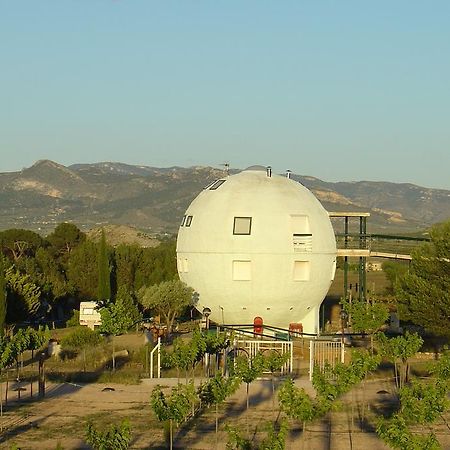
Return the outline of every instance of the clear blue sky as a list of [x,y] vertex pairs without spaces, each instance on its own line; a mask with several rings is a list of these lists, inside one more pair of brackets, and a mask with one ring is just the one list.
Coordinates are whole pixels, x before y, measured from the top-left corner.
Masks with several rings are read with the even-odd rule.
[[286,169],[328,180],[383,180],[450,189],[450,1],[319,1],[274,1],[28,0],[0,0],[0,172],[16,170],[29,166],[38,159],[51,159],[65,165],[81,162],[115,161],[163,167],[174,165],[216,165],[227,161],[240,169],[253,164],[272,165],[277,172]]

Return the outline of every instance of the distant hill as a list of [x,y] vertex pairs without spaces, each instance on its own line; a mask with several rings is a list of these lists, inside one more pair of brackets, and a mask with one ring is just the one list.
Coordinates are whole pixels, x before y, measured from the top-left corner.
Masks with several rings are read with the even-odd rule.
[[[151,236],[162,233],[175,233],[186,208],[204,186],[216,179],[224,176],[224,171],[209,167],[180,167],[158,168],[109,162],[90,164],[77,164],[67,167],[48,160],[42,160],[19,172],[0,173],[0,203],[2,210],[0,221],[0,229],[16,227],[34,229],[46,234],[54,229],[55,225],[64,221],[72,221],[85,230],[110,224],[132,226]],[[297,175],[292,177],[312,190],[328,211],[371,211],[370,232],[414,232],[428,227],[434,223],[450,218],[450,191],[426,188],[414,185],[367,181],[330,183],[308,176]]]

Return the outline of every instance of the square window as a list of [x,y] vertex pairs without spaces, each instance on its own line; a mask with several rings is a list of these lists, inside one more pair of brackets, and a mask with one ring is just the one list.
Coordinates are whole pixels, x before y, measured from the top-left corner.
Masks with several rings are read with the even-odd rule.
[[308,261],[294,261],[293,280],[296,281],[308,281],[310,278],[310,262]]
[[242,261],[234,260],[233,263],[232,270],[232,274],[233,280],[238,281],[247,281],[251,280],[251,261]]
[[235,217],[234,219],[233,234],[236,235],[250,235],[251,233],[251,228],[252,218],[250,217]]
[[186,227],[190,227],[192,222],[193,216],[187,216],[185,224]]

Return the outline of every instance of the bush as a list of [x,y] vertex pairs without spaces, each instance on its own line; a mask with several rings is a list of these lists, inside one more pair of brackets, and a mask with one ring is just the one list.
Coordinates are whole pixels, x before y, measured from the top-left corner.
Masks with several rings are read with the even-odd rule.
[[80,312],[77,310],[73,310],[72,313],[71,317],[67,320],[66,325],[66,327],[72,327],[79,326],[79,320]]
[[101,343],[102,339],[101,335],[96,331],[84,326],[78,326],[74,331],[64,337],[61,342],[62,348],[65,349],[70,348],[81,349],[89,347],[93,347]]

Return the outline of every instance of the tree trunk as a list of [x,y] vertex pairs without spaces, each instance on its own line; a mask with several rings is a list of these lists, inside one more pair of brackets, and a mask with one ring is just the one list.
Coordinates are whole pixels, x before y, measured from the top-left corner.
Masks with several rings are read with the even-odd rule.
[[169,422],[170,424],[170,450],[174,449],[173,448],[173,421],[171,418]]
[[215,408],[215,424],[216,442],[216,450],[218,447],[218,403],[216,403]]
[[246,383],[246,419],[247,437],[249,434],[249,383]]
[[271,372],[271,376],[272,392],[272,419],[274,422],[275,418],[275,396],[274,379],[274,372]]

